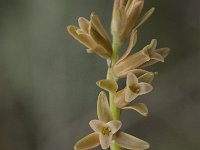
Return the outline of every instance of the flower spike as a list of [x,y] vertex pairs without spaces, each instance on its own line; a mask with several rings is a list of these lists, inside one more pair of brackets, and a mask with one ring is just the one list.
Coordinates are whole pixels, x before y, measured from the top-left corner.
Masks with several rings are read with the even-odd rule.
[[[109,36],[97,15],[93,11],[91,14],[89,20],[83,17],[78,18],[78,23],[79,27],[73,26],[68,26],[67,29],[70,34],[78,41],[85,46],[88,53],[94,53],[107,61],[108,68],[107,72],[106,79],[97,81],[96,85],[107,92],[108,92],[109,100],[107,97],[107,93],[101,91],[98,96],[97,101],[97,119],[92,120],[88,123],[93,132],[79,140],[74,147],[75,150],[88,150],[100,146],[104,149],[119,150],[125,149],[136,150],[145,150],[149,148],[149,143],[134,136],[128,134],[121,131],[122,122],[120,121],[121,111],[128,110],[133,110],[145,117],[147,117],[149,112],[145,103],[138,103],[135,99],[142,95],[146,94],[152,91],[153,87],[151,84],[158,72],[150,72],[145,68],[159,62],[164,62],[170,51],[170,48],[157,48],[157,39],[152,39],[150,43],[138,51],[131,52],[134,48],[138,39],[138,28],[148,20],[155,10],[153,7],[142,16],[141,14],[144,4],[144,0],[114,0],[114,3],[112,17],[111,26],[112,42],[109,37]],[[129,38],[129,43],[127,48],[121,57],[119,57],[119,52],[127,38]],[[124,88],[118,87],[118,79],[126,77],[126,84]]]

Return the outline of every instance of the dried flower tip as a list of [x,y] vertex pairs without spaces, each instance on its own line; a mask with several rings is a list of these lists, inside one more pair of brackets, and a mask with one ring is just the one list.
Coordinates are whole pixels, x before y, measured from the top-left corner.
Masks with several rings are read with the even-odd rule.
[[68,26],[67,29],[70,34],[77,40],[85,46],[87,47],[87,52],[90,53],[95,53],[101,57],[105,59],[107,59],[111,57],[112,53],[112,48],[111,43],[109,37],[100,21],[100,19],[94,14],[96,13],[92,13],[90,17],[90,21],[82,17],[81,16],[78,20],[79,26],[80,28],[73,26]]

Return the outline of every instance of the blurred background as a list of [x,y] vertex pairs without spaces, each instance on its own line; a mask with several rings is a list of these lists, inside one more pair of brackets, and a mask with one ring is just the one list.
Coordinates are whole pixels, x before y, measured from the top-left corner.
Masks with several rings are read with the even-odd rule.
[[[106,62],[95,55],[86,53],[85,48],[72,38],[66,31],[66,26],[71,24],[76,25],[78,17],[82,16],[88,18],[91,12],[95,11],[102,21],[106,29],[109,31],[113,0],[1,0],[0,3],[0,150],[72,150],[75,142],[84,136],[92,132],[88,124],[91,119],[97,118],[96,113],[96,102],[97,96],[100,91],[95,84],[96,81],[105,78],[106,70]],[[151,145],[150,150],[199,150],[200,146],[199,142],[200,138],[200,68],[200,1],[196,0],[185,0],[167,1],[147,0],[142,14],[152,7],[156,7],[155,15],[138,30],[138,39],[137,49],[140,49],[149,43],[152,38],[157,38],[159,43],[158,47],[163,47],[167,46],[171,48],[171,52],[165,63],[160,63],[148,69],[160,72],[154,81],[154,91],[137,99],[138,102],[143,102],[147,104],[150,112],[149,116],[145,118],[132,111],[123,112],[122,117],[123,125],[122,129],[126,132],[148,141]]]

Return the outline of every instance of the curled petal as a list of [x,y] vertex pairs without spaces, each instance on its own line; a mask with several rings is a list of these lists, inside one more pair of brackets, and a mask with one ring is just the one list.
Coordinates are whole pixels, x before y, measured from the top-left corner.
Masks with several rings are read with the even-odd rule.
[[118,131],[121,127],[122,125],[121,121],[117,120],[113,120],[107,123],[107,124],[111,130],[112,135]]
[[128,149],[135,150],[133,149],[138,150],[144,150],[149,148],[149,144],[146,142],[142,140],[131,135],[127,134],[123,132],[119,132],[115,139],[115,142],[120,146],[123,148]]
[[[77,40],[84,45],[92,50],[96,47],[96,43],[87,33],[81,32],[80,33],[80,29],[79,31],[78,28],[74,26],[68,26],[67,29],[70,34]],[[78,34],[77,31],[77,29],[78,30]]]
[[139,82],[151,83],[153,81],[154,77],[155,74],[152,72],[148,72],[142,75],[138,78]]
[[108,101],[105,93],[104,92],[100,92],[99,97],[98,95],[97,106],[97,115],[99,119],[100,120],[104,122],[108,122],[112,120],[112,116],[110,111]]
[[125,90],[125,100],[128,104],[129,103],[135,99],[136,97],[137,99],[138,93],[133,92],[131,88],[129,87],[128,86]]
[[99,120],[91,120],[89,123],[90,127],[97,133],[101,133],[102,128],[104,127],[105,123]]
[[147,83],[142,82],[140,83],[139,84],[139,89],[140,87],[139,95],[141,95],[151,92],[153,89],[152,85]]
[[94,148],[98,146],[99,144],[100,146],[99,135],[98,133],[92,133],[87,136],[83,138],[76,143],[74,147],[75,150],[85,150]]
[[79,25],[82,31],[83,30],[84,32],[88,32],[89,22],[88,20],[82,17],[81,16],[78,20]]
[[157,40],[155,39],[153,39],[150,44],[148,48],[148,50],[150,58],[158,61],[164,62],[164,57],[155,51],[157,44]]
[[131,109],[136,111],[142,115],[146,117],[148,114],[148,109],[146,105],[142,103],[139,103],[135,104],[130,104],[122,108],[123,109]]
[[138,83],[138,79],[135,74],[131,73],[128,73],[126,83],[127,86],[131,86],[133,84],[137,85]]
[[[157,49],[154,51],[158,54],[159,54],[164,58],[166,58],[168,55],[170,51],[170,49],[168,48],[159,48],[161,49]],[[160,61],[153,59],[151,59],[151,60],[147,62],[140,66],[140,68],[142,68],[150,66]]]
[[163,56],[157,53],[153,52],[151,53],[150,54],[151,59],[159,61],[164,62],[164,58],[162,57]]
[[157,40],[156,39],[152,39],[150,44],[147,46],[150,51],[154,51],[156,49],[157,45]]
[[126,83],[127,86],[125,90],[125,100],[126,102],[130,102],[135,99],[138,95],[139,89],[138,83],[138,79],[135,74],[131,73],[128,73]]
[[118,88],[118,83],[117,85],[116,81],[112,80],[101,80],[95,83],[101,88],[107,91],[114,93],[116,92]]
[[112,141],[112,135],[109,136],[101,134],[100,133],[99,138],[102,149],[108,149]]
[[155,10],[155,8],[151,8],[138,22],[137,26],[134,28],[138,28],[139,27],[145,22],[149,19]]
[[94,52],[96,51],[94,51],[97,45],[97,44],[92,38],[89,34],[85,33],[81,32],[83,33],[80,32],[77,32],[79,40],[80,44],[81,43],[92,50]]
[[125,99],[125,89],[118,91],[115,96],[114,101],[114,102],[118,108],[121,108],[127,105],[129,102],[126,102]]
[[168,55],[170,51],[170,49],[168,48],[159,48],[161,49],[156,49],[155,52],[160,54],[161,56],[162,54],[162,57],[166,58]]

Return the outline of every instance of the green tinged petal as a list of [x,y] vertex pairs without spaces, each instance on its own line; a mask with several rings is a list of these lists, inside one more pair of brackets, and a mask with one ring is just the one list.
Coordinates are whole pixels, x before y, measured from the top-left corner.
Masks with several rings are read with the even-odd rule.
[[146,117],[148,114],[148,109],[146,105],[142,103],[139,103],[135,104],[130,104],[122,108],[123,109],[131,109],[136,111],[142,115]]
[[120,146],[123,148],[133,150],[144,150],[149,148],[149,144],[146,142],[140,139],[128,134],[123,132],[119,132],[117,136],[115,138],[115,142]]
[[77,142],[74,147],[75,150],[86,150],[94,148],[98,146],[99,144],[100,146],[99,135],[98,133],[92,133],[88,135]]
[[97,82],[96,81],[97,86],[98,86],[103,89],[109,92],[115,93],[116,92],[118,88],[118,83],[117,85],[116,81],[112,80],[101,80]]
[[128,86],[125,90],[125,100],[128,104],[129,103],[138,97],[138,93],[133,92],[131,88],[129,87]]
[[103,127],[104,127],[105,123],[99,120],[91,120],[89,123],[90,126],[95,132],[100,134]]
[[108,149],[112,141],[112,135],[109,136],[101,134],[100,133],[99,138],[102,149]]
[[110,111],[107,97],[105,93],[104,92],[100,92],[99,97],[98,95],[97,106],[97,115],[99,119],[100,120],[106,123],[112,120],[112,116]]
[[137,94],[141,95],[151,92],[153,89],[152,85],[147,83],[142,82],[138,84],[139,86],[139,93]]
[[139,82],[151,83],[153,81],[155,74],[152,72],[148,72],[144,74],[139,77],[138,78]]
[[107,123],[107,124],[111,130],[112,135],[113,134],[117,132],[121,127],[122,125],[121,121],[117,120],[113,120]]

